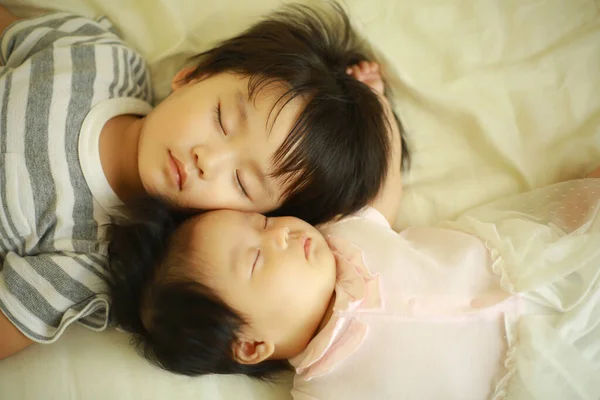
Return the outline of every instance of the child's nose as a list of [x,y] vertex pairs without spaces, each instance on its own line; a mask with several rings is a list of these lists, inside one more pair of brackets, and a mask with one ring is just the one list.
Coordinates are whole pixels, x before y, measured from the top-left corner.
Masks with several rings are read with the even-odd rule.
[[220,171],[227,171],[227,164],[231,162],[232,156],[231,152],[224,148],[211,148],[204,146],[196,146],[193,150],[194,161],[199,171],[200,177],[207,180],[214,178],[218,173]]

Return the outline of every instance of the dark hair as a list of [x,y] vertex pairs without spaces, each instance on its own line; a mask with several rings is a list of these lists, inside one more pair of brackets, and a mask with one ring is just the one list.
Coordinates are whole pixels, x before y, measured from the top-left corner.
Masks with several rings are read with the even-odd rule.
[[146,199],[131,204],[126,210],[128,217],[115,218],[109,228],[109,287],[111,299],[111,322],[132,334],[132,343],[144,357],[156,365],[171,372],[192,376],[210,374],[242,374],[264,380],[273,379],[278,372],[291,369],[287,360],[270,360],[254,365],[239,364],[233,359],[232,346],[239,331],[246,323],[240,315],[221,301],[212,289],[189,276],[186,249],[188,245],[182,223],[186,215],[177,213],[158,200]]
[[[230,72],[249,78],[249,93],[251,97],[271,83],[283,83],[287,89],[276,104],[283,105],[299,96],[307,99],[307,103],[287,138],[273,156],[274,176],[282,179],[284,204],[271,215],[292,215],[314,224],[324,222],[340,214],[350,214],[367,205],[378,193],[384,181],[387,171],[389,149],[388,125],[380,99],[370,88],[347,74],[346,68],[361,61],[376,59],[369,47],[354,31],[347,15],[339,5],[328,2],[330,10],[318,10],[302,5],[288,5],[242,33],[193,58],[196,67],[184,80],[200,79],[222,72]],[[406,147],[404,147],[405,166],[409,160]],[[404,132],[397,118],[404,146]]]

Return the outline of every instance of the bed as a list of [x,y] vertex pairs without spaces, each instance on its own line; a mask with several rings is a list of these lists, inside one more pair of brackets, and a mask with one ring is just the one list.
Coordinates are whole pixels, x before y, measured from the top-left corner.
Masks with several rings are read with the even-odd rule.
[[[396,106],[408,132],[413,159],[411,171],[405,178],[403,200],[395,228],[431,224],[454,217],[465,210],[497,198],[588,173],[600,164],[600,0],[348,0],[344,1],[358,27],[387,60],[396,91]],[[168,374],[146,363],[128,345],[128,335],[112,330],[97,334],[78,326],[70,328],[55,345],[34,346],[0,364],[0,399],[189,399],[234,400],[245,399],[289,399],[290,376],[285,376],[276,384],[258,383],[243,377],[217,377],[189,378]],[[146,57],[151,67],[157,100],[167,96],[170,79],[188,57],[221,39],[236,33],[282,2],[275,0],[6,0],[1,3],[20,16],[35,16],[50,10],[66,10],[92,17],[106,15],[113,21],[123,38]]]

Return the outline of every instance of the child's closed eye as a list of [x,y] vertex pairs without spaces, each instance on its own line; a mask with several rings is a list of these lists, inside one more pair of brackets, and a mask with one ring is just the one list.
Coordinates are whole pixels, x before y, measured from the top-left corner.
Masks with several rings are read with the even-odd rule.
[[252,266],[251,273],[253,273],[260,259],[261,253],[260,247],[258,250],[257,248],[257,253]]
[[213,114],[215,122],[215,123],[223,135],[227,136],[227,133],[223,125],[222,120],[221,104],[219,100],[213,108]]
[[235,183],[238,188],[238,189],[243,197],[251,200],[251,199],[241,179],[240,178],[239,170],[235,170],[234,177],[235,175]]

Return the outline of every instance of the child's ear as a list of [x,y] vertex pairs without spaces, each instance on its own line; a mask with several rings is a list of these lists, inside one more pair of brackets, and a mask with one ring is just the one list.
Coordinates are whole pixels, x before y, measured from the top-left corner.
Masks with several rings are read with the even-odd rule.
[[186,67],[177,72],[177,73],[174,77],[171,83],[171,89],[174,91],[180,88],[189,82],[185,80],[195,69],[195,67]]
[[271,342],[258,342],[242,338],[239,338],[233,343],[232,348],[233,356],[236,362],[240,364],[257,364],[268,359],[273,355],[275,348],[274,344]]

